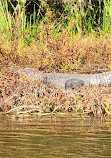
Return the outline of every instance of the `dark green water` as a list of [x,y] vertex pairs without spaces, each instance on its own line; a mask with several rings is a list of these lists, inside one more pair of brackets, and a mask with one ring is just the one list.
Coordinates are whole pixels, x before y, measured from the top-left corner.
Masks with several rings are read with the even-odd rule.
[[0,158],[88,158],[86,157],[93,158],[110,158],[111,156],[111,122],[98,119],[86,118],[78,117],[73,115],[67,116],[47,116],[37,118],[32,120],[33,119],[17,119],[19,120],[8,118],[10,117],[2,116],[1,114],[0,119]]

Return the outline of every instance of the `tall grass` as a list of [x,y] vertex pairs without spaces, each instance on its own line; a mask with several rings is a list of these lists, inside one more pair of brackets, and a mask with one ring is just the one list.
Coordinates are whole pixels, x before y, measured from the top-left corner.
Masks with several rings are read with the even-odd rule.
[[9,32],[10,34],[12,30],[12,17],[8,10],[8,5],[7,1],[3,1],[5,2],[3,4],[1,0],[0,3],[0,35],[4,36],[2,35],[6,34],[8,37]]
[[[76,1],[70,0],[63,3],[63,12],[60,14],[59,12],[59,17],[55,18],[58,13],[56,12],[52,12],[50,19],[51,19],[49,25],[52,25],[53,33],[56,35],[60,35],[65,32],[63,31],[68,31],[71,35],[82,32],[84,33],[89,32],[87,33],[92,33],[96,30],[100,30],[102,29],[105,33],[108,32],[108,34],[111,30],[111,1],[109,0],[105,0],[104,3],[103,15],[102,19],[103,23],[99,22],[98,22],[101,17],[97,20],[97,16],[99,8],[99,6],[98,6],[95,11],[95,6],[91,6],[89,3],[87,7],[84,11],[84,15],[83,12],[83,8],[77,6],[75,2],[78,2]],[[30,41],[33,37],[35,38],[37,32],[41,32],[41,22],[43,23],[44,27],[48,27],[45,25],[49,24],[45,21],[49,20],[48,18],[44,17],[40,20],[39,21],[39,16],[41,13],[41,7],[43,7],[43,2],[46,4],[45,0],[40,1],[42,2],[39,6],[39,8],[38,12],[36,11],[34,6],[33,14],[31,14],[29,20],[28,19],[25,10],[25,1],[21,3],[20,0],[18,0],[18,4],[16,7],[9,1],[14,11],[12,15],[8,9],[8,5],[7,0],[2,1],[4,2],[0,1],[0,19],[1,17],[0,24],[0,36],[6,36],[11,39],[14,39],[16,35],[19,39],[21,37],[25,37],[26,41]],[[49,14],[51,14],[49,12],[44,15]],[[50,7],[48,11],[50,11]]]
[[[4,1],[0,1],[0,36],[3,36],[4,35],[13,40],[16,36],[18,37],[22,37],[27,33],[32,36],[36,35],[35,34],[35,32],[37,28],[36,19],[37,21],[36,17],[36,13],[35,8],[32,15],[30,15],[30,21],[27,21],[27,17],[25,13],[25,5],[21,5],[24,3],[21,4],[18,0],[18,4],[15,8],[14,6],[11,2],[10,0],[10,3],[14,11],[13,10],[13,14],[12,15],[8,9],[8,4],[7,0]],[[33,24],[32,26],[32,22],[33,20]]]
[[108,32],[111,31],[111,1],[109,0],[105,0],[104,3],[105,3],[103,11],[103,30],[104,32]]

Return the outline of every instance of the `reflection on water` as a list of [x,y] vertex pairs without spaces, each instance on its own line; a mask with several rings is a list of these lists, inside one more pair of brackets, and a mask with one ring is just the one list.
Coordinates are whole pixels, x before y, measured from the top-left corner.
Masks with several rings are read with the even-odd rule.
[[97,158],[101,157],[106,158],[110,158],[111,156],[111,123],[110,121],[106,121],[103,119],[88,118],[84,118],[72,115],[56,116],[46,116],[38,117],[35,119],[12,119],[7,116],[0,115],[0,158],[15,158],[13,157],[20,158],[85,158],[89,157],[92,158],[94,157]]

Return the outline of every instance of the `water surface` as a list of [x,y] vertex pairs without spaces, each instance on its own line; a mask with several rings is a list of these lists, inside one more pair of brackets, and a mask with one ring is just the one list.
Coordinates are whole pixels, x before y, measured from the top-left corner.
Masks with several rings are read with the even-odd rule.
[[101,119],[95,119],[88,117],[84,118],[77,116],[73,115],[68,115],[60,116],[62,115],[52,116],[43,116],[32,119],[31,118],[27,119],[13,119],[8,116],[0,115],[0,158],[88,158],[86,157],[93,158],[111,158],[111,122],[107,120]]

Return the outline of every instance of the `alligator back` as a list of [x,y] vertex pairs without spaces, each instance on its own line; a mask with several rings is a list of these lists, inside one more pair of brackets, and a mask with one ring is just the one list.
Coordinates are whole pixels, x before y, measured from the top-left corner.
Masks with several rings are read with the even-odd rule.
[[16,68],[10,67],[9,69],[17,73],[25,73],[27,78],[31,78],[35,80],[39,80],[44,82],[46,84],[50,84],[50,83],[59,87],[66,89],[72,89],[78,86],[100,86],[104,85],[111,86],[111,71],[107,72],[100,73],[94,74],[78,74],[62,73],[43,73],[39,71],[34,70],[36,69],[29,68],[25,68],[20,70]]

